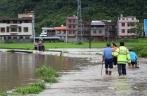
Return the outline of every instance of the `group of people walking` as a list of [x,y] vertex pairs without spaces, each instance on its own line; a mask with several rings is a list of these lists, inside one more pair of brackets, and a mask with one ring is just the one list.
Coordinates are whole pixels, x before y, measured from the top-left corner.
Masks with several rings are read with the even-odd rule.
[[138,68],[137,63],[137,61],[138,57],[136,53],[131,50],[127,50],[129,49],[124,46],[124,42],[120,42],[120,47],[117,47],[115,43],[112,44],[112,48],[110,44],[111,43],[107,43],[107,48],[104,49],[102,55],[102,63],[105,62],[105,72],[107,75],[111,75],[113,67],[113,65],[118,68],[118,72],[119,76],[124,75],[126,75],[126,64],[128,64],[128,66],[134,68]]
[[34,48],[36,51],[37,53],[37,49],[41,54],[42,50],[44,52],[45,51],[45,47],[41,40],[37,41],[39,42],[35,41],[34,44]]

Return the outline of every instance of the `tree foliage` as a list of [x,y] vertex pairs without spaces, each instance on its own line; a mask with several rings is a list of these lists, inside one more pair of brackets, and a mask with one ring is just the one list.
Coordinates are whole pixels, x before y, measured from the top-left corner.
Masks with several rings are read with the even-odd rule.
[[[1,0],[0,5],[0,16],[2,17],[6,17],[17,18],[17,14],[26,10],[31,11],[33,10],[35,13],[35,29],[37,34],[41,33],[41,27],[45,27],[44,26],[48,27],[59,26],[63,24],[65,25],[66,19],[67,16],[72,15],[77,15],[77,0]],[[122,14],[126,16],[136,16],[142,23],[143,21],[143,19],[147,17],[147,11],[146,13],[147,7],[147,1],[145,0],[81,0],[82,12],[82,19],[87,20],[91,19],[94,20],[110,19],[114,22],[116,22],[119,15]]]
[[143,24],[138,22],[136,22],[134,23],[135,27],[130,29],[131,34],[132,33],[134,33],[138,36],[136,37],[143,37],[144,35]]

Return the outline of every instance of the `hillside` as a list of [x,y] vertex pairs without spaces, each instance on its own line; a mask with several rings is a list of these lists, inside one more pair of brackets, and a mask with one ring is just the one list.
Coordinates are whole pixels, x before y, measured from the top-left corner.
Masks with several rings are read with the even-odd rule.
[[[77,0],[1,0],[0,5],[0,17],[6,17],[17,18],[17,14],[26,10],[32,11],[32,9],[35,13],[35,29],[37,34],[36,35],[40,33],[41,31],[41,27],[48,27],[59,26],[63,24],[65,25],[66,20],[65,22],[67,16],[72,15],[76,15],[77,13]],[[82,10],[82,19],[85,20],[89,20],[90,16],[92,20],[99,20],[110,19],[114,22],[116,22],[118,15],[122,14],[125,16],[136,16],[142,23],[143,21],[143,19],[147,17],[147,11],[146,13],[147,7],[147,1],[145,0],[81,0]]]

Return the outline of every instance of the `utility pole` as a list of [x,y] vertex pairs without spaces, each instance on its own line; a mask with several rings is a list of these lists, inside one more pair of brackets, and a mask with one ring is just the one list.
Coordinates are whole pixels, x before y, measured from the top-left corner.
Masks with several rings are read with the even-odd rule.
[[77,26],[78,24],[77,31],[77,43],[80,44],[83,42],[82,38],[83,40],[82,35],[82,22],[81,9],[81,0],[77,0],[77,14],[78,22]]
[[29,16],[32,17],[32,31],[33,41],[34,44],[35,40],[35,20],[34,11],[30,11],[34,13],[33,14]]
[[89,22],[89,48],[91,48],[91,3],[90,5],[90,9]]

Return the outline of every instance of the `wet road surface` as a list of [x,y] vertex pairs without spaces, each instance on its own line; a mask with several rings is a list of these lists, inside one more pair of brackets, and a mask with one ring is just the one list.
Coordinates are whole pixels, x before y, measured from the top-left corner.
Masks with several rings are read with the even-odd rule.
[[92,64],[86,64],[86,66],[77,66],[81,69],[79,70],[73,70],[66,72],[62,72],[63,76],[59,78],[59,82],[54,84],[46,84],[47,87],[48,88],[36,96],[80,96],[147,96],[147,74],[146,76],[147,70],[147,64],[146,66],[147,60],[142,58],[139,59],[140,67],[139,69],[135,69],[129,68],[127,66],[127,75],[125,76],[118,76],[117,69],[118,68],[114,68],[111,76],[107,75],[105,75],[104,70],[104,66],[102,72],[102,77],[101,74],[101,67],[102,69],[101,62],[101,55],[87,55],[82,53],[82,56],[80,53],[72,52],[75,54],[73,54],[69,52],[68,55],[66,54],[63,55],[65,56],[69,56],[74,57],[85,58],[90,61],[94,63]]

